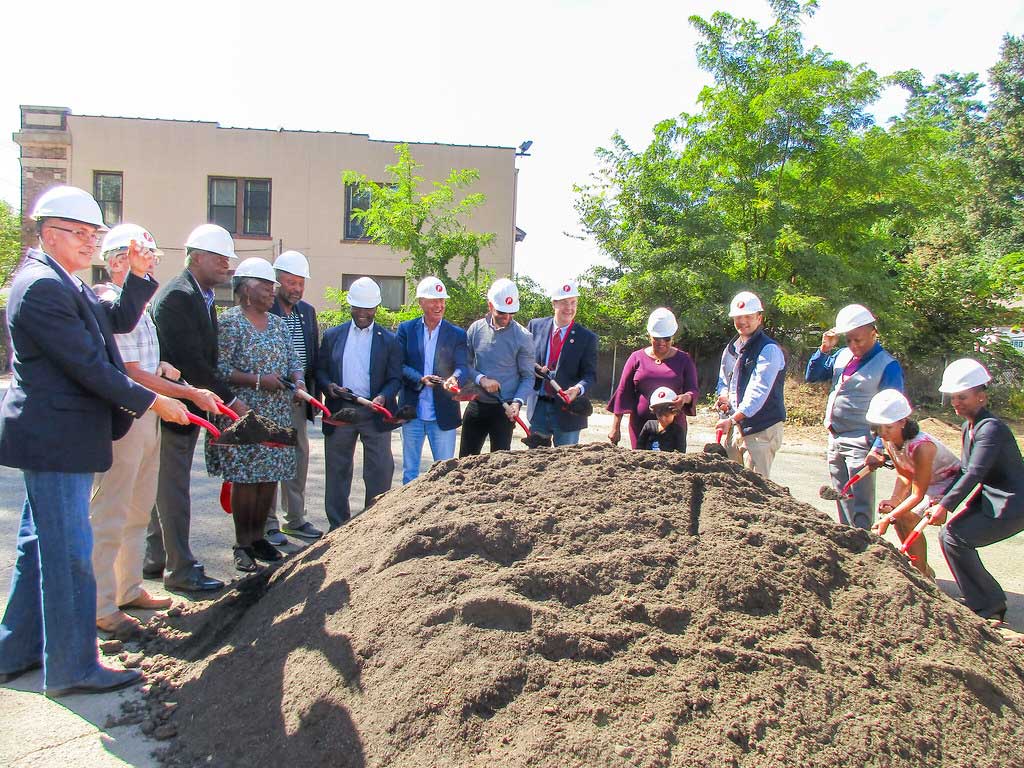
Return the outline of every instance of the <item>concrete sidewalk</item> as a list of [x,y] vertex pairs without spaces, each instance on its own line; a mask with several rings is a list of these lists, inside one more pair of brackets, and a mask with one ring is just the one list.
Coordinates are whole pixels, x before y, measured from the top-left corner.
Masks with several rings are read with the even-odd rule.
[[[161,743],[144,736],[137,725],[108,727],[108,720],[119,716],[122,701],[141,700],[139,689],[105,695],[75,696],[52,702],[41,695],[42,677],[38,670],[0,688],[0,720],[6,725],[0,737],[0,766],[23,768],[30,766],[86,766],[98,768],[129,765],[145,768],[158,766],[151,754]],[[218,504],[219,479],[207,477],[200,448],[193,469],[193,549],[211,575],[228,580],[236,575],[231,563],[232,526]],[[818,498],[818,489],[827,479],[823,444],[790,441],[777,456],[772,479],[789,489],[794,496],[835,518],[835,504]],[[1007,591],[1010,602],[1008,620],[1016,630],[1024,629],[1024,575],[1018,565],[1024,557],[1024,536],[984,549],[983,558]],[[23,497],[20,473],[0,466],[0,599],[5,602],[14,558],[14,543]],[[318,427],[310,430],[311,456],[307,499],[312,523],[327,528],[323,510],[323,438]],[[930,559],[943,590],[956,596],[956,588],[942,558],[937,555],[936,528],[928,528]],[[584,442],[606,442],[612,417],[596,413],[582,438]],[[714,437],[708,428],[695,423],[689,427],[689,451],[697,452]],[[353,486],[353,510],[362,509],[361,453],[358,449]],[[396,459],[395,487],[401,484],[401,431],[393,432],[392,451]],[[893,483],[891,471],[881,470],[878,479],[879,494],[888,492]],[[145,584],[153,593],[164,594],[161,582],[149,581]],[[283,549],[290,552],[300,551],[304,545],[296,542]],[[425,445],[424,471],[430,466],[429,450]],[[514,449],[522,449],[517,433]],[[152,613],[137,612],[145,619]]]

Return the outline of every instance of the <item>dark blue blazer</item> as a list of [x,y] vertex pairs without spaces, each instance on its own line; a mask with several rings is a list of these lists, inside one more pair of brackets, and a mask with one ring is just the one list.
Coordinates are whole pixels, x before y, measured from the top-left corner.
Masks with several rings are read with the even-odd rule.
[[[300,300],[293,309],[299,316],[302,324],[306,353],[306,367],[303,373],[308,393],[315,398],[319,398],[319,390],[317,386],[315,377],[319,350],[319,330],[316,312],[312,305],[304,301]],[[270,312],[283,318],[284,314],[276,296]],[[314,415],[312,406],[306,404],[307,420],[313,421]]]
[[[370,354],[370,377],[371,399],[379,395],[384,396],[386,408],[393,412],[397,409],[397,395],[401,385],[402,352],[394,334],[375,322]],[[327,393],[330,382],[346,387],[343,377],[343,357],[349,331],[352,324],[351,320],[325,331],[318,354],[316,380],[321,392]],[[324,403],[332,412],[346,405],[345,401],[327,396]],[[322,429],[325,435],[331,435],[336,427],[325,422]],[[377,416],[376,422],[381,430],[394,429]]]
[[[583,381],[585,391],[589,394],[595,385],[597,374],[598,337],[593,332],[577,323],[573,323],[565,340],[561,351],[555,373],[555,379],[562,388],[567,389]],[[554,317],[532,319],[526,328],[533,335],[535,352],[535,362],[544,366],[547,361],[548,345],[554,329]],[[558,415],[559,429],[563,431],[577,431],[587,427],[587,417],[577,416],[559,410]],[[542,392],[543,381],[539,377],[534,384],[535,391]]]
[[[402,322],[398,327],[396,335],[403,352],[403,365],[402,372],[403,386],[400,397],[400,405],[410,405],[415,408],[424,386],[421,382],[425,365],[424,356],[424,338],[425,326],[422,318]],[[459,369],[459,385],[463,385],[469,373],[467,339],[466,331],[443,319],[438,330],[438,338],[433,363],[433,373],[446,379]],[[435,386],[432,391],[437,424],[440,429],[449,430],[457,428],[462,422],[459,404],[443,391],[441,387]]]
[[13,279],[8,304],[8,324],[12,345],[13,379],[0,407],[0,464],[32,471],[86,473],[107,471],[112,465],[112,441],[126,434],[133,420],[143,414],[154,402],[155,394],[128,378],[113,335],[133,330],[158,283],[129,274],[117,302],[100,302],[89,287],[82,289],[43,252],[31,249]]
[[1008,426],[986,409],[982,409],[975,418],[973,436],[970,429],[970,422],[965,422],[962,427],[961,470],[946,491],[941,501],[942,506],[952,512],[980,483],[981,491],[969,504],[969,509],[984,509],[990,517],[1011,519],[1024,515],[1024,463],[1014,435]]

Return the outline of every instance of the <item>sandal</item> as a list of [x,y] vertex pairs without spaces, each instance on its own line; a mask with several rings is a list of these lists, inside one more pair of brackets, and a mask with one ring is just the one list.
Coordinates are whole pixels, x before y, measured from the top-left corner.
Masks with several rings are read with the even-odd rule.
[[236,570],[243,572],[251,573],[258,570],[258,566],[255,560],[255,554],[251,547],[235,546],[233,549],[233,557]]

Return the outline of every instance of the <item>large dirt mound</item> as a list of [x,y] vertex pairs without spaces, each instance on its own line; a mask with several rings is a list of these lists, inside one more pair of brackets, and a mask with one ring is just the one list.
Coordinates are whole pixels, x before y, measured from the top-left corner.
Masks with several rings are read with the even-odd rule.
[[626,451],[590,444],[578,448],[495,454],[438,464],[419,481],[391,493],[368,513],[271,573],[254,577],[207,609],[169,620],[153,645],[152,673],[165,677],[152,694],[177,703],[172,720],[180,736],[168,759],[176,764],[334,766],[1007,766],[1024,764],[1024,667],[997,633],[918,576],[890,546],[862,531],[841,528],[776,485],[716,457]]

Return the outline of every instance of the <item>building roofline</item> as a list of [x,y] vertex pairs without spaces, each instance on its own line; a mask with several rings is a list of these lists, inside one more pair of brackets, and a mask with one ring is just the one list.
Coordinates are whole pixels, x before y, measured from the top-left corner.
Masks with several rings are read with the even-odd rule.
[[[472,148],[514,150],[514,147],[497,145],[480,145],[445,142],[417,141],[382,139],[370,138],[369,134],[363,133],[340,131],[329,131],[281,128],[277,129],[236,126],[226,126],[214,121],[173,119],[174,118],[155,118],[73,113],[68,109],[68,117],[112,120],[126,120],[204,125],[209,125],[221,130],[248,131],[274,133],[338,135],[366,138],[369,142],[395,144],[407,144],[415,146],[444,146],[458,148]],[[38,107],[38,109],[65,109],[61,108]]]

